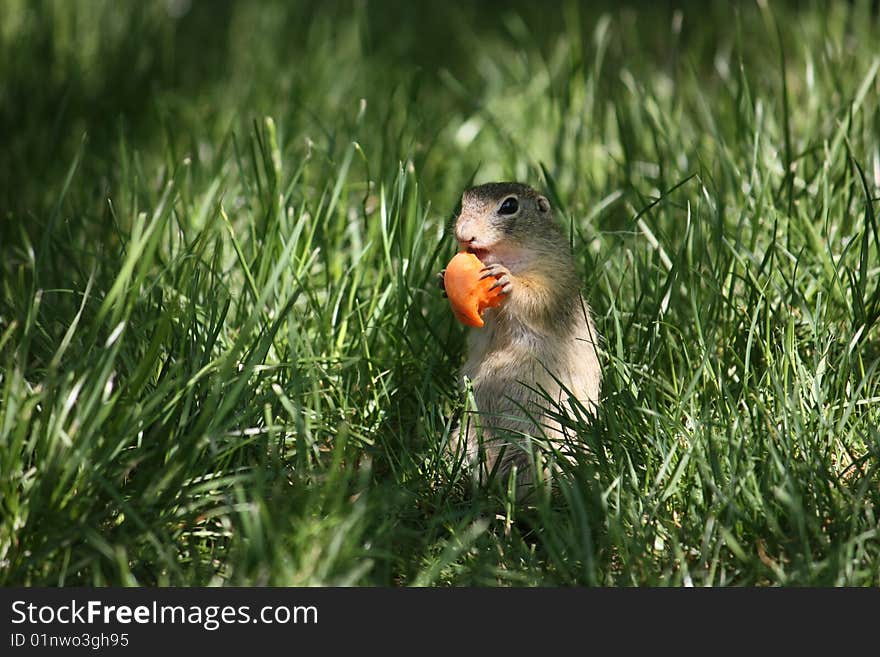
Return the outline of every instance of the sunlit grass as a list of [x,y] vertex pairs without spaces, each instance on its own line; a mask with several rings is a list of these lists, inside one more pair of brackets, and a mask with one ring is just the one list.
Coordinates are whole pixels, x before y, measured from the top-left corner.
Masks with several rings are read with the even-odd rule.
[[[880,183],[880,61],[875,50],[879,21],[866,2],[791,11],[759,5],[592,15],[570,3],[553,19],[511,9],[483,30],[468,7],[435,9],[442,49],[426,54],[409,36],[425,25],[404,11],[397,37],[376,28],[379,17],[361,5],[352,14],[305,7],[308,23],[282,3],[233,4],[216,16],[198,3],[184,17],[169,16],[167,3],[5,3],[0,40],[0,114],[10,139],[0,165],[0,584],[657,585],[880,584],[878,521],[880,242],[875,211]],[[603,341],[604,396],[598,422],[564,419],[579,441],[579,462],[558,479],[554,493],[519,506],[503,485],[481,490],[440,454],[462,400],[455,385],[465,339],[433,278],[455,250],[448,230],[460,192],[472,180],[520,179],[546,189],[569,234]]]

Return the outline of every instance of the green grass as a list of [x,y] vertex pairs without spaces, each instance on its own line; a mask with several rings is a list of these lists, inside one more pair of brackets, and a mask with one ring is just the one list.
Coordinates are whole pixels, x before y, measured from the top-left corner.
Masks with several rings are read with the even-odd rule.
[[[301,3],[197,2],[179,18],[162,2],[0,0],[0,509],[0,584],[347,585],[880,585],[880,328],[880,55],[880,22],[868,3],[808,3],[797,11],[779,3],[688,5],[680,12],[631,8],[592,11],[569,2],[552,11],[496,4],[412,8],[411,3]],[[595,424],[568,417],[584,448],[553,494],[520,506],[499,487],[477,489],[440,455],[462,397],[455,386],[465,339],[433,278],[455,250],[449,228],[463,187],[492,179],[519,179],[547,189],[571,240],[603,342],[603,402]]]

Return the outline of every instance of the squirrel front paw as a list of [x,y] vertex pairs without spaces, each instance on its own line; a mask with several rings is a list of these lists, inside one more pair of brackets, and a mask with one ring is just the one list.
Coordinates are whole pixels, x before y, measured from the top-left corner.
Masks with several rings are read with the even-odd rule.
[[442,269],[437,275],[437,282],[438,286],[441,290],[443,297],[447,297],[445,286],[445,277],[446,269]]
[[500,288],[500,292],[505,295],[510,294],[513,288],[512,276],[508,268],[500,264],[497,263],[486,266],[481,270],[482,274],[480,280],[493,277],[497,280],[489,289],[494,290]]

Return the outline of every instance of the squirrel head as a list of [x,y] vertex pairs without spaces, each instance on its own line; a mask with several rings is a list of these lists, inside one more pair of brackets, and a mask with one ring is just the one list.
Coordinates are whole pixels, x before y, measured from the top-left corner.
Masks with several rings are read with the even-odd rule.
[[558,239],[562,235],[553,220],[552,211],[548,199],[527,185],[514,182],[495,182],[474,187],[465,191],[462,198],[461,211],[455,223],[455,236],[462,249],[475,254],[486,264],[520,259],[544,250],[554,250],[558,248]]

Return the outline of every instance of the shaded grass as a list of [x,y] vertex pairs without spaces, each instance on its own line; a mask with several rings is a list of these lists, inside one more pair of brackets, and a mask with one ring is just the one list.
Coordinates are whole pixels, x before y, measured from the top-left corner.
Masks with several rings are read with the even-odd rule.
[[[8,584],[335,584],[609,585],[878,584],[878,316],[880,249],[875,206],[879,186],[877,17],[867,2],[790,9],[760,5],[591,13],[571,2],[555,17],[536,18],[527,7],[501,10],[489,28],[470,7],[435,9],[449,57],[413,47],[414,17],[402,13],[400,36],[388,35],[377,9],[230,3],[212,20],[201,2],[177,20],[160,4],[7,2],[0,49],[23,60],[0,102],[4,125],[21,124],[0,162],[4,174],[0,308],[0,582]],[[434,275],[454,252],[449,227],[460,190],[473,179],[524,179],[546,187],[569,234],[604,343],[603,404],[596,424],[565,417],[580,455],[552,494],[520,508],[501,486],[478,491],[439,453],[462,401],[455,385],[465,337],[434,288]],[[107,20],[133,39],[97,38]],[[119,59],[142,63],[120,87]]]

